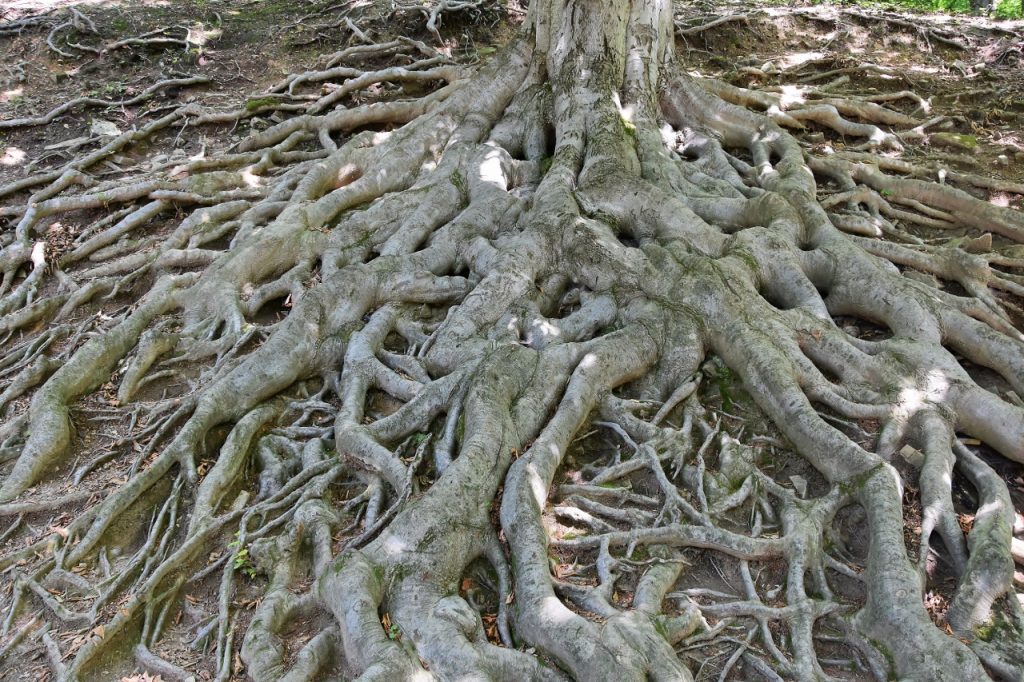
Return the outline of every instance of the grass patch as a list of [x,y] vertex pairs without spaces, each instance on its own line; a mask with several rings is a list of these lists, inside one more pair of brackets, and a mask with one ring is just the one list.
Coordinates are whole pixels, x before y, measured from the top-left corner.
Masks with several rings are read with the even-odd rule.
[[[878,7],[886,9],[910,9],[928,12],[943,12],[955,14],[972,14],[971,0],[884,0],[880,2],[869,0],[855,0],[854,4],[869,7]],[[1024,0],[990,0],[993,2],[989,17],[995,19],[1017,19],[1024,18]]]

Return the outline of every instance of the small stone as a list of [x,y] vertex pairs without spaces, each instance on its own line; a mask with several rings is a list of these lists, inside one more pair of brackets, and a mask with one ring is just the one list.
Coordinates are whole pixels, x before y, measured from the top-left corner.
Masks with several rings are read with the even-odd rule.
[[114,124],[108,121],[97,119],[92,122],[90,129],[91,134],[107,137],[114,137],[121,134],[121,130]]
[[1009,158],[1006,154],[1001,154],[997,156],[996,161],[997,165],[1005,167],[1009,166],[1010,162]]
[[922,464],[925,456],[917,449],[909,445],[904,445],[899,452],[900,456],[904,458],[907,462],[916,468]]

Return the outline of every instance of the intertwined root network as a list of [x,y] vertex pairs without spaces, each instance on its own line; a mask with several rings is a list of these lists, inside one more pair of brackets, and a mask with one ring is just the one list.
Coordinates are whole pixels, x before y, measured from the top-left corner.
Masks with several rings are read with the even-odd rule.
[[[992,248],[1006,239],[1024,242],[1024,215],[916,176],[917,169],[874,152],[898,146],[931,125],[873,101],[804,88],[802,102],[690,76],[673,60],[671,8],[659,1],[537,0],[518,39],[475,74],[411,39],[351,46],[235,111],[213,112],[186,105],[62,167],[0,188],[12,226],[3,239],[3,405],[31,394],[27,411],[9,410],[2,429],[0,512],[15,523],[48,509],[77,509],[71,524],[0,559],[14,585],[4,627],[11,642],[41,637],[58,677],[95,676],[107,653],[131,651],[137,666],[171,680],[195,674],[158,655],[164,633],[185,627],[225,680],[242,664],[254,680],[310,680],[327,672],[360,679],[691,680],[694,655],[719,646],[721,679],[742,665],[745,678],[828,680],[848,664],[877,679],[965,680],[1024,671],[1024,620],[1012,586],[1014,509],[1002,478],[963,439],[1024,463],[1024,340],[1014,324],[1024,262]],[[141,163],[108,180],[91,173],[98,163],[165,128],[237,121],[267,111],[286,112],[284,119],[216,157]],[[72,406],[97,390],[108,398],[106,413],[130,419],[130,437],[88,461],[77,460]],[[708,379],[732,372],[777,430],[738,422],[702,403]],[[678,585],[695,553],[725,562],[742,581],[741,594]],[[957,579],[942,629],[931,620],[921,598],[936,554]],[[789,132],[812,124],[864,141],[861,149],[811,157]],[[593,428],[622,444],[622,455],[566,471],[566,454]],[[973,486],[977,511],[966,534],[952,502],[954,470]],[[90,208],[95,221],[67,242],[55,243],[53,221]],[[905,487],[918,490],[922,532],[909,550],[904,538]],[[996,372],[1015,393],[1000,395],[975,383],[957,356]],[[68,657],[41,621],[90,632]],[[349,97],[381,84],[430,94],[354,103]],[[802,457],[817,473],[782,481],[769,460]],[[219,594],[217,613],[203,612],[183,597],[206,586]],[[42,494],[56,471],[71,472],[77,488],[56,498]],[[976,238],[938,241],[916,235],[950,226],[968,227]],[[960,285],[959,295],[901,273],[901,265]],[[298,621],[315,628],[307,641],[289,649],[284,635]],[[107,463],[118,456],[132,462],[124,478],[109,481]],[[160,395],[159,381],[186,376],[190,390]],[[760,571],[782,564],[781,589],[767,590]],[[263,591],[251,612],[238,608],[239,589]],[[848,318],[886,328],[882,335],[858,335]],[[878,437],[854,440],[857,424],[877,424]],[[948,182],[986,186],[986,179],[961,174]]]

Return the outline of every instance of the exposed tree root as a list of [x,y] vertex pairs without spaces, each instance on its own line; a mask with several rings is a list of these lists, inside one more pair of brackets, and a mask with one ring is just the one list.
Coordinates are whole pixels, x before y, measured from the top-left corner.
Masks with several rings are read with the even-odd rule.
[[[225,681],[242,665],[254,680],[306,680],[329,674],[362,679],[691,680],[701,649],[722,649],[720,680],[742,667],[744,678],[827,680],[846,664],[878,679],[961,680],[1024,675],[1024,620],[1013,590],[1013,508],[1004,482],[964,439],[1024,463],[1024,410],[1010,397],[980,387],[957,358],[989,368],[1024,396],[1024,339],[1017,327],[1024,261],[993,251],[993,238],[1024,242],[1024,216],[927,178],[921,169],[862,152],[815,158],[785,129],[821,128],[890,149],[927,123],[872,101],[812,91],[804,101],[687,76],[673,58],[674,22],[665,2],[536,0],[518,39],[473,75],[415,40],[360,44],[332,55],[323,68],[288,77],[262,99],[223,113],[183,107],[68,163],[0,188],[9,225],[0,248],[2,358],[0,519],[14,519],[2,542],[29,516],[56,507],[81,510],[44,539],[0,558],[11,585],[0,658],[27,644],[44,647],[60,679],[92,678],[114,652],[166,680],[193,674],[160,654],[162,636],[182,626]],[[228,123],[273,110],[284,118],[218,157],[136,167],[103,181],[89,172],[99,161],[171,126]],[[130,414],[130,435],[88,463],[74,457],[77,406],[99,390],[106,397],[90,419]],[[701,403],[705,385],[731,373],[778,430],[764,431]],[[705,587],[680,588],[696,549],[725,563],[740,581],[733,594]],[[957,579],[943,631],[932,622],[921,599],[937,554]],[[573,479],[559,478],[570,452],[592,427],[625,446],[607,461],[594,455]],[[972,527],[965,536],[952,499],[954,470],[978,493]],[[904,538],[904,491],[910,485],[920,494],[921,535],[909,550]],[[46,228],[69,215],[89,220],[70,244],[51,245]],[[887,327],[890,337],[871,341],[834,322],[841,315]],[[955,226],[971,229],[972,240],[925,243],[914,231]],[[129,475],[108,488],[98,473],[109,459],[129,453]],[[803,458],[814,470],[788,479],[775,475],[771,457]],[[48,633],[49,622],[89,632],[71,653]],[[35,490],[58,474],[83,488],[49,501]],[[383,84],[418,96],[359,103],[351,96]],[[218,594],[216,614],[196,610],[184,596],[204,586]],[[960,285],[960,296],[902,274],[911,268]],[[312,630],[299,651],[288,650],[283,634],[298,623]],[[244,584],[264,589],[251,614],[237,606]],[[43,125],[89,99],[6,126]],[[874,443],[854,436],[857,420],[881,425]],[[429,17],[476,3],[442,2],[423,8]],[[189,382],[162,395],[150,390],[166,377]],[[782,566],[775,588],[761,579],[769,566]],[[962,174],[948,181],[985,187],[985,179]],[[862,541],[842,539],[852,523]]]

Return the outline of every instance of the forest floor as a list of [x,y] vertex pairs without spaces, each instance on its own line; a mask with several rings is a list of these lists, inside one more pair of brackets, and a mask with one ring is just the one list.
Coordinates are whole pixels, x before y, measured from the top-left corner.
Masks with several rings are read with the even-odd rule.
[[[41,115],[66,102],[84,97],[115,102],[132,99],[160,80],[206,77],[206,83],[161,90],[133,105],[78,107],[47,124],[0,131],[0,186],[64,161],[188,101],[213,111],[242,106],[251,115],[227,125],[168,130],[107,160],[111,174],[137,164],[172,164],[218,155],[252,132],[268,127],[281,116],[268,110],[267,90],[288,74],[312,69],[321,54],[336,50],[354,40],[350,21],[374,39],[403,34],[429,43],[456,62],[470,66],[486,61],[514,32],[524,12],[513,0],[500,9],[474,10],[442,16],[440,42],[425,27],[425,17],[418,10],[382,11],[372,2],[199,0],[173,3],[15,0],[0,4],[0,25],[29,19],[23,31],[0,34],[0,120]],[[945,117],[949,120],[890,156],[895,160],[985,176],[1007,185],[1024,183],[1024,44],[1017,39],[1024,22],[993,22],[977,18],[899,14],[849,7],[744,4],[717,6],[714,14],[694,6],[679,10],[678,51],[687,69],[745,87],[772,88],[798,101],[805,86],[831,84],[835,93],[884,94],[908,90],[918,95],[889,105],[921,118]],[[117,403],[115,385],[72,406],[80,458],[20,501],[29,502],[73,494],[78,502],[58,511],[0,517],[0,556],[59,530],[104,492],[125,481],[141,447],[133,445],[134,411]],[[217,583],[209,581],[185,596],[188,605],[166,631],[154,652],[205,680],[212,679],[212,655],[193,642],[191,623],[217,611]],[[701,389],[703,405],[711,407],[727,430],[759,435],[765,443],[778,442],[778,436],[727,370],[710,368]],[[740,594],[743,585],[735,570],[720,566],[699,550],[687,550],[689,566],[677,588]],[[587,466],[617,454],[616,436],[595,427],[567,458],[560,480],[571,484]],[[0,662],[0,680],[48,680],[53,672],[42,643]],[[801,457],[779,458],[774,478],[812,495],[825,487]],[[709,646],[688,651],[697,680],[716,679],[731,650]],[[51,254],[67,252],[77,233],[95,215],[72,216],[51,226],[46,237]],[[149,384],[138,397],[142,402],[191,392],[188,369]],[[1007,481],[1018,513],[1024,510],[1024,467],[994,455],[987,459]],[[813,154],[843,151],[845,140],[829,130],[810,128],[799,135]],[[96,632],[68,627],[51,631],[63,657],[68,658]],[[934,618],[941,624],[947,595],[941,561],[935,567],[928,596]],[[235,603],[243,609],[254,607],[266,589],[264,578],[241,581]],[[13,589],[11,571],[33,564],[27,558],[0,573],[0,619],[6,618]],[[1024,208],[1024,196],[997,188],[970,190],[995,204]],[[578,530],[552,507],[546,517],[553,538],[571,538]],[[843,422],[839,427],[865,445],[873,441],[877,424]],[[910,488],[905,509],[907,544],[912,548],[920,517]],[[580,558],[563,552],[552,558],[556,577],[572,575]],[[783,565],[774,575],[769,564],[754,580],[769,592],[785,578]],[[971,367],[978,382],[1003,394],[1009,390],[993,373]],[[299,625],[288,636],[287,648],[294,652],[312,635]],[[0,422],[28,409],[25,396],[0,409]],[[114,664],[110,675],[128,680],[151,679]],[[101,315],[117,301],[84,306],[78,315]],[[862,679],[862,673],[837,667],[829,671],[842,679]],[[861,597],[859,585],[850,579],[845,597],[854,603]],[[78,482],[75,471],[90,460],[99,464]],[[692,30],[718,17],[735,17],[705,30]],[[629,578],[624,579],[616,599],[628,600]],[[118,41],[140,36],[152,42],[117,45]],[[651,482],[637,477],[633,490],[642,493]],[[62,28],[72,5],[82,14]],[[1024,246],[1006,247],[1014,257],[1024,257]],[[208,560],[215,563],[227,548],[214,548]],[[239,680],[246,676],[238,658],[233,671]],[[386,99],[390,93],[370,91],[363,96]],[[926,240],[936,236],[910,227],[906,228]],[[466,579],[461,590],[474,592],[473,580]],[[943,240],[967,235],[953,231],[941,235]],[[14,632],[32,613],[11,624]],[[864,328],[857,334],[867,337],[878,331]],[[50,593],[59,601],[66,597],[56,588]],[[917,273],[939,286],[954,286]],[[126,551],[138,538],[124,537]],[[498,637],[485,615],[489,636]]]

